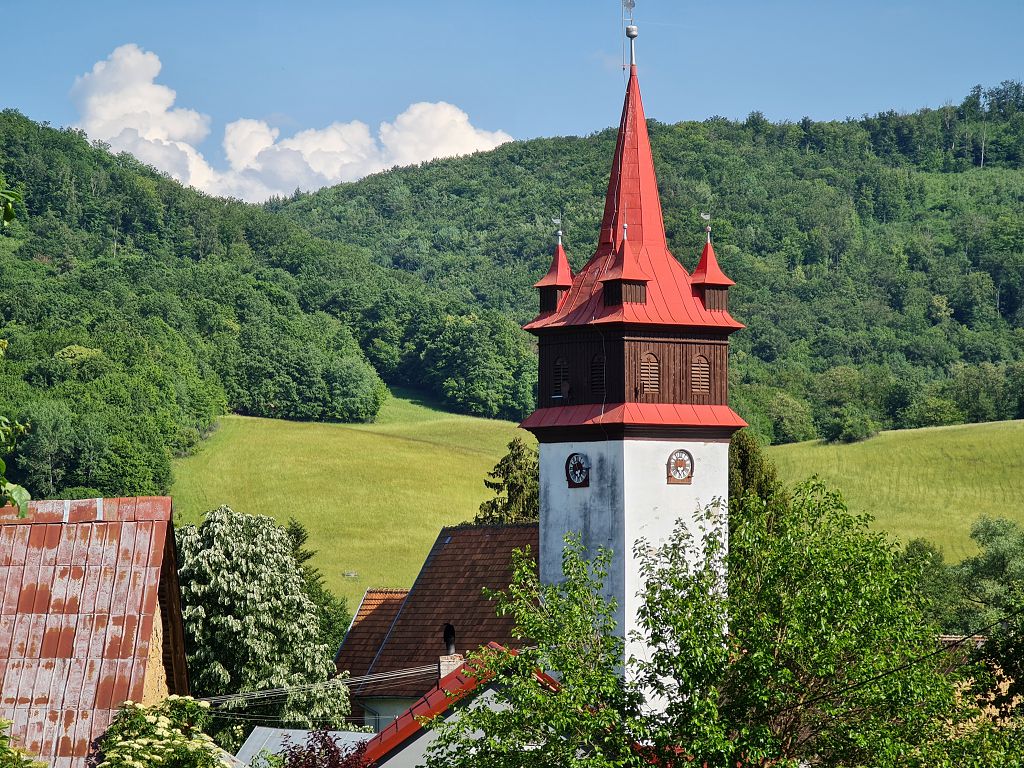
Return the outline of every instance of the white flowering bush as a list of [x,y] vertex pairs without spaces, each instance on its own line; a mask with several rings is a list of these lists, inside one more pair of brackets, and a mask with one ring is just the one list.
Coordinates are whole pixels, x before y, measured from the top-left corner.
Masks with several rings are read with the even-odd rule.
[[303,572],[293,553],[293,543],[287,532],[270,517],[243,514],[224,506],[209,512],[200,526],[185,526],[178,531],[180,578],[191,687],[197,696],[219,696],[248,691],[285,690],[279,695],[254,700],[236,699],[219,703],[211,732],[221,746],[235,752],[248,730],[240,724],[266,720],[289,727],[308,728],[316,726],[343,727],[349,708],[347,687],[336,676],[333,660],[335,649],[322,642],[317,609],[305,592]]
[[202,730],[209,720],[209,703],[172,695],[157,705],[146,707],[129,701],[124,703],[107,731],[98,741],[98,751],[90,758],[90,765],[99,768],[223,768],[229,764],[210,736]]

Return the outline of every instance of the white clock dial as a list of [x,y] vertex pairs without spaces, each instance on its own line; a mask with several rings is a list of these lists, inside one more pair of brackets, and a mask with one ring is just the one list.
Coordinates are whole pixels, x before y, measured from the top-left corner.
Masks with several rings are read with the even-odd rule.
[[687,483],[691,481],[694,468],[694,463],[692,455],[686,450],[679,449],[673,452],[670,456],[667,465],[668,482],[683,483]]

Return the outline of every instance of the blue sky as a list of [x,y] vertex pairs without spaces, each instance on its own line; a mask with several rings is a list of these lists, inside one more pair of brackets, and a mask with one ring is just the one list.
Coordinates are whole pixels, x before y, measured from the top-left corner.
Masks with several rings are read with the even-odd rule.
[[[448,102],[465,113],[471,126],[484,132],[480,148],[496,142],[497,130],[516,138],[590,133],[617,121],[623,83],[618,0],[427,2],[214,2],[0,2],[3,12],[5,74],[0,104],[56,125],[87,124],[69,93],[76,78],[129,42],[158,59],[161,68],[154,82],[174,90],[174,106],[201,114],[207,133],[188,139],[213,167],[225,166],[225,126],[244,117],[272,128],[279,141],[300,131],[355,121],[368,125],[374,141],[379,123],[394,120],[413,102]],[[891,108],[906,110],[960,100],[973,84],[1024,78],[1019,36],[1024,26],[1024,2],[1017,0],[847,2],[788,0],[719,2],[636,0],[639,61],[647,115],[669,122],[719,115],[741,117],[758,108],[771,119],[838,118]]]

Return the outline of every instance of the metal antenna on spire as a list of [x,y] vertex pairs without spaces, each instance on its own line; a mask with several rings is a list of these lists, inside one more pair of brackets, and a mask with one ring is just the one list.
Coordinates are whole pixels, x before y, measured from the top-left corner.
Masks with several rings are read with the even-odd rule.
[[562,245],[562,240],[563,232],[561,227],[562,221],[560,217],[550,219],[557,228],[556,234],[557,236],[558,245]]
[[623,223],[623,239],[624,241],[628,240],[628,223],[624,222]]
[[625,25],[626,36],[629,40],[630,52],[630,66],[635,66],[636,62],[635,55],[635,40],[638,35],[638,29],[635,23],[633,12],[635,5],[635,0],[622,0],[622,20]]

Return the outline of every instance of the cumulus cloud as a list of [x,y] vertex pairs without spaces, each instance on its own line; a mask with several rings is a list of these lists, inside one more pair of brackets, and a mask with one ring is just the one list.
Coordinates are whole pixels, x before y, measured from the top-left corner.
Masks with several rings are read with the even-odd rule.
[[444,102],[412,104],[392,121],[381,123],[375,135],[363,121],[336,122],[324,128],[304,130],[282,139],[278,129],[261,120],[242,118],[229,123],[224,128],[223,146],[228,168],[214,168],[196,147],[210,134],[210,117],[190,109],[175,106],[176,91],[155,81],[162,67],[158,56],[131,43],[119,47],[74,82],[71,95],[80,117],[80,126],[92,138],[107,142],[114,151],[127,151],[182,182],[213,194],[232,196],[255,202],[301,189],[310,190],[345,181],[351,181],[382,169],[493,148],[513,138],[503,131],[486,131],[473,126],[464,110]]

